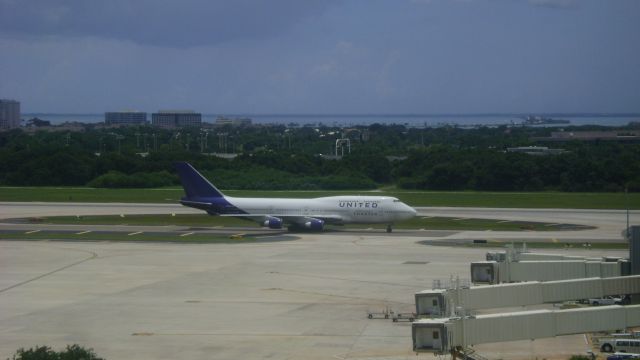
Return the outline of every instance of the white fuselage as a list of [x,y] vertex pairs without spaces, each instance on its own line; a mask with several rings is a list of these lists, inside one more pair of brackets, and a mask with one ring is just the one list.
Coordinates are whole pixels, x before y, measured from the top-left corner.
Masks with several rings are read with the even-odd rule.
[[303,217],[329,219],[337,223],[391,223],[412,218],[416,215],[416,211],[412,208],[395,198],[391,197],[369,196],[333,196],[309,199],[275,198],[244,198],[224,197],[228,202],[249,214],[262,214],[277,217]]

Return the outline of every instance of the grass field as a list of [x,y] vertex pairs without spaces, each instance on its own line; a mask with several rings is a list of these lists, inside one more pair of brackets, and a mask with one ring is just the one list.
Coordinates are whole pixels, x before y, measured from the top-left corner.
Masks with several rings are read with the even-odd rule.
[[188,243],[241,243],[256,242],[260,239],[250,236],[244,236],[232,238],[229,236],[205,234],[194,234],[187,237],[181,237],[177,235],[138,234],[134,235],[129,235],[125,233],[111,233],[107,234],[101,233],[88,233],[80,234],[68,232],[57,232],[43,231],[35,233],[13,232],[0,232],[0,240],[54,240],[77,241],[117,241],[140,242],[165,242]]
[[[259,227],[257,223],[233,217],[217,217],[204,214],[179,214],[174,216],[168,215],[129,215],[124,217],[115,215],[77,217],[73,216],[50,217],[36,220],[40,223],[86,225],[137,225],[142,226],[167,225],[212,227],[216,226],[231,227],[237,226],[246,227]],[[532,222],[507,222],[489,219],[461,219],[438,217],[417,217],[410,220],[398,223],[394,227],[398,229],[460,230],[522,231],[554,231],[568,229],[587,229],[583,226],[570,226],[559,224],[552,224]],[[369,225],[355,224],[348,224],[345,228],[365,228],[384,229],[387,224],[373,224]]]
[[[451,206],[458,207],[551,208],[601,209],[625,209],[628,201],[629,209],[640,209],[640,193],[630,193],[626,199],[624,193],[573,193],[551,192],[524,192],[520,193],[506,192],[449,192],[407,191],[392,189],[386,189],[375,191],[240,191],[234,190],[224,191],[226,195],[242,197],[276,197],[309,198],[336,195],[372,195],[396,197],[412,206]],[[18,201],[67,202],[107,202],[176,203],[183,195],[183,190],[179,188],[141,189],[108,189],[57,187],[0,187],[0,201]]]

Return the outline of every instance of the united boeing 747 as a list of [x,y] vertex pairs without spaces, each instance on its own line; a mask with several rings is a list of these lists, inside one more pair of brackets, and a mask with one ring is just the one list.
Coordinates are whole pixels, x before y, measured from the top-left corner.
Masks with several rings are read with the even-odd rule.
[[226,196],[187,162],[181,162],[176,164],[177,171],[186,194],[180,201],[182,205],[203,210],[213,216],[239,217],[258,222],[262,226],[274,229],[279,229],[286,225],[290,227],[322,231],[326,223],[339,225],[351,223],[371,224],[376,223],[387,224],[387,232],[391,232],[393,224],[399,221],[411,219],[416,216],[416,211],[396,198],[383,196],[336,196],[307,199],[279,198],[242,198]]

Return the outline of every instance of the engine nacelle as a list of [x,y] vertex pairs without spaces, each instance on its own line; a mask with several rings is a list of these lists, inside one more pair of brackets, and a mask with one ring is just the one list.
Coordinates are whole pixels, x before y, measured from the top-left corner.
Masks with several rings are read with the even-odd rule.
[[266,227],[268,227],[272,229],[278,229],[282,228],[283,224],[283,220],[279,218],[273,217],[269,217],[264,221],[262,225]]
[[305,228],[317,231],[323,231],[324,221],[319,219],[310,219],[303,224]]

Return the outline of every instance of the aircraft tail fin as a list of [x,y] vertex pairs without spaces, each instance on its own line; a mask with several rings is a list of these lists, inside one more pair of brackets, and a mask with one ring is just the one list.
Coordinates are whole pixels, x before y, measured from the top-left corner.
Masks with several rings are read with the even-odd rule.
[[189,198],[213,198],[224,197],[224,195],[192,166],[186,162],[177,162],[175,166],[188,199]]

